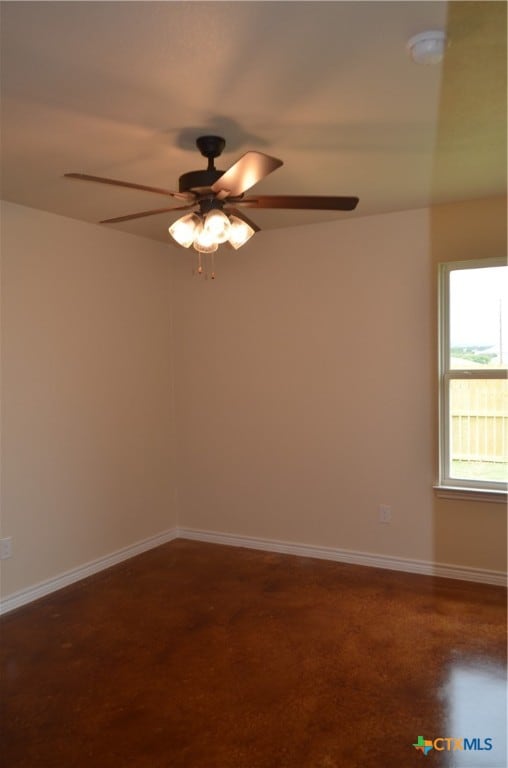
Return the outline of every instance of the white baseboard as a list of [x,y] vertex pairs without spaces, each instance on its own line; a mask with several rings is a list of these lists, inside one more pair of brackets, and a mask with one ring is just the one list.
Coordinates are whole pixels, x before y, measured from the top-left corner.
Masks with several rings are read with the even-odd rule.
[[13,594],[0,601],[0,615],[6,613],[137,555],[178,538],[287,554],[392,570],[475,582],[506,587],[508,575],[503,572],[445,564],[438,564],[428,561],[379,555],[351,550],[244,536],[218,532],[175,527],[104,556]]
[[190,528],[178,528],[178,538],[221,544],[313,558],[324,559],[352,564],[433,576],[476,582],[503,587],[507,587],[507,574],[503,572],[427,561],[374,554],[344,549],[309,545],[292,542],[234,535],[226,533],[199,530]]
[[6,613],[62,588],[70,585],[82,579],[113,566],[123,561],[168,542],[177,538],[177,528],[172,528],[140,541],[90,562],[13,594],[0,601],[0,615]]

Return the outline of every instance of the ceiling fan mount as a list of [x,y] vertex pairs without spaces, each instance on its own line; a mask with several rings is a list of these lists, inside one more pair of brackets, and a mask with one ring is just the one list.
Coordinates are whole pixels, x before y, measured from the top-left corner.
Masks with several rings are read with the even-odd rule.
[[204,157],[208,158],[209,162],[221,155],[225,147],[226,142],[223,137],[212,135],[204,135],[206,136],[201,136],[196,139],[196,145]]

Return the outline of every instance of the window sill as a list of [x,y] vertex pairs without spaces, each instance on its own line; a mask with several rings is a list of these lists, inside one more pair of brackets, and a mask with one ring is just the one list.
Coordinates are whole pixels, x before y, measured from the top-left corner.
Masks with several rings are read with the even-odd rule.
[[435,485],[434,487],[437,497],[446,499],[461,500],[476,501],[506,504],[508,499],[507,491],[501,490],[470,488],[465,487],[453,486]]

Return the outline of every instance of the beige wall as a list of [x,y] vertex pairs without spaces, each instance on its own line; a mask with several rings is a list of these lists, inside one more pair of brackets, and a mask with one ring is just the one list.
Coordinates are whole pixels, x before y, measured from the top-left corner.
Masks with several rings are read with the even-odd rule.
[[[261,233],[242,251],[217,257],[217,279],[212,283],[191,277],[183,256],[177,267],[175,344],[180,520],[185,526],[412,558],[432,559],[432,484],[433,480],[432,403],[429,361],[432,341],[430,322],[430,214],[422,210]],[[394,511],[391,525],[378,524],[378,504],[390,504]]]
[[168,253],[163,245],[107,229],[6,203],[2,208],[2,536],[13,536],[13,558],[2,562],[2,592],[5,596],[160,532],[176,524],[172,396],[171,323],[172,291]]
[[[503,505],[435,501],[432,486],[436,478],[436,393],[435,261],[465,253],[490,255],[504,246],[498,201],[478,207],[444,207],[434,214],[419,210],[259,234],[251,245],[236,254],[219,255],[215,283],[191,277],[185,255],[177,262],[175,340],[180,524],[189,527],[497,570],[506,570],[506,513]],[[378,504],[390,504],[394,510],[391,526],[377,523]]]
[[[506,509],[501,505],[436,499],[431,488],[436,476],[436,263],[506,252],[506,200],[492,200],[260,233],[244,250],[219,254],[215,282],[192,277],[193,255],[133,236],[10,204],[2,208],[2,536],[14,537],[14,557],[1,563],[4,597],[176,525],[496,570],[506,570]],[[392,525],[377,523],[378,504],[392,505]]]

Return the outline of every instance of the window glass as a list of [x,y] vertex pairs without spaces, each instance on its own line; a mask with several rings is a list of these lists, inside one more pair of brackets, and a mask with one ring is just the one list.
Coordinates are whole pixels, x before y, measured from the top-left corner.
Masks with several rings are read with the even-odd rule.
[[483,490],[506,490],[508,481],[508,267],[501,258],[449,263],[440,266],[440,485]]
[[450,368],[458,369],[506,367],[508,360],[508,266],[452,270],[450,274]]

